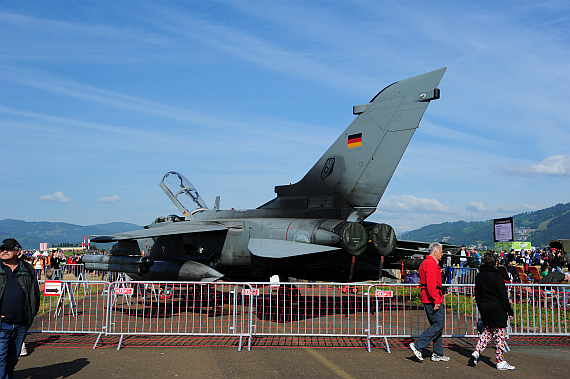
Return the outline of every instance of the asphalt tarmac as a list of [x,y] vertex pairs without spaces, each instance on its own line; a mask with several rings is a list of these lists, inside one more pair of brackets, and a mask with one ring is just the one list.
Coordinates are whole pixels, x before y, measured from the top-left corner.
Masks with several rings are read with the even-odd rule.
[[431,351],[424,351],[424,361],[420,362],[408,348],[391,349],[391,353],[378,348],[369,353],[363,348],[295,348],[257,347],[239,352],[236,347],[125,347],[118,351],[114,348],[34,348],[33,344],[28,347],[29,355],[21,358],[16,368],[15,379],[106,378],[208,378],[216,379],[245,378],[251,379],[296,378],[312,379],[321,378],[341,378],[345,379],[389,377],[394,378],[534,378],[570,378],[570,348],[566,346],[512,346],[505,359],[517,369],[513,371],[500,371],[495,368],[493,348],[486,349],[479,364],[474,368],[467,365],[472,349],[455,345],[443,351],[452,359],[448,362],[430,362]]

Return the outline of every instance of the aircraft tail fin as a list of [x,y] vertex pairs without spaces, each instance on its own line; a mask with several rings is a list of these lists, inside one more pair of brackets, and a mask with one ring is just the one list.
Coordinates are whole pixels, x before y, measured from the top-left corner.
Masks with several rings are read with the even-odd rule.
[[309,214],[311,210],[334,210],[338,212],[319,212],[319,215],[337,213],[336,217],[346,218],[357,210],[361,215],[357,219],[364,219],[375,210],[394,172],[430,101],[440,98],[438,86],[446,70],[442,68],[428,73],[397,82],[385,88],[366,104],[353,106],[353,112],[357,117],[304,177],[295,184],[274,187],[278,197],[259,208],[278,208],[296,210],[307,209]]

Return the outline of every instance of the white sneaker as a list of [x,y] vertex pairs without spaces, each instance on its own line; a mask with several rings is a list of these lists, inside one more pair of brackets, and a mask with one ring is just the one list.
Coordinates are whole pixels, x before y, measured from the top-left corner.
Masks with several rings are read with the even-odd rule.
[[496,368],[499,370],[515,370],[515,366],[509,365],[506,361],[502,361],[502,362],[497,363]]
[[410,343],[409,347],[414,353],[417,358],[421,361],[423,361],[423,357],[421,352],[415,348],[415,347],[414,343]]
[[473,365],[474,366],[476,366],[479,360],[480,356],[478,352],[476,351],[474,351],[471,356],[470,361]]
[[20,356],[27,356],[27,350],[24,342],[22,345],[22,346],[20,354]]
[[436,361],[434,362],[441,361],[446,362],[450,360],[450,359],[448,356],[436,354],[437,353],[433,353],[431,359],[431,361]]

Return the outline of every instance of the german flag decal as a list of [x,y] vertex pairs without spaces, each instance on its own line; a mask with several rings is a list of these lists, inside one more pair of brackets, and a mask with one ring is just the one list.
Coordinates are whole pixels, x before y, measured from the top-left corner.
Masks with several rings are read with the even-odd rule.
[[347,147],[349,148],[358,147],[362,146],[362,133],[358,133],[358,134],[349,135],[348,138],[348,142]]

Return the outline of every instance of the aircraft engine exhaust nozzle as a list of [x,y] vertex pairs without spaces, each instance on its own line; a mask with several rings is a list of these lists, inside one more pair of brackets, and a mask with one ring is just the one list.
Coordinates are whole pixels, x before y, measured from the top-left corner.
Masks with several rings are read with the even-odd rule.
[[154,262],[153,258],[149,257],[133,256],[118,256],[96,255],[84,255],[81,260],[84,265],[86,270],[111,271],[116,272],[122,272],[141,275],[148,273],[150,268],[153,266]]
[[381,256],[387,256],[391,254],[394,250],[397,242],[396,235],[392,227],[389,225],[383,223],[381,224],[374,224],[366,228],[368,233],[370,248]]
[[361,224],[353,222],[348,222],[342,226],[340,230],[341,243],[341,247],[352,255],[357,256],[363,253],[366,249],[368,238],[365,228]]

